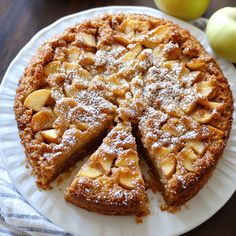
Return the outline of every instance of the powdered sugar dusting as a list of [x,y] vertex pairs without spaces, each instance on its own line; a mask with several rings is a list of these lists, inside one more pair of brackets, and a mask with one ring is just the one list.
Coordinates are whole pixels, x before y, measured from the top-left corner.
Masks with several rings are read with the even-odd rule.
[[192,76],[189,77],[185,74],[185,79],[183,84],[182,77],[184,68],[184,64],[174,61],[171,62],[167,62],[163,64],[163,66],[156,67],[156,66],[151,67],[147,72],[144,78],[145,83],[144,94],[145,98],[150,102],[148,103],[154,105],[157,109],[161,109],[169,113],[176,111],[181,106],[185,108],[189,106],[198,100],[199,96],[193,88],[185,88],[184,83],[186,83],[188,77],[192,82]]
[[119,156],[121,153],[130,148],[135,150],[136,146],[135,139],[132,134],[131,131],[131,127],[129,124],[128,127],[124,127],[119,129],[115,127],[108,135],[107,137],[102,144],[101,147],[104,153],[113,154],[117,156]]

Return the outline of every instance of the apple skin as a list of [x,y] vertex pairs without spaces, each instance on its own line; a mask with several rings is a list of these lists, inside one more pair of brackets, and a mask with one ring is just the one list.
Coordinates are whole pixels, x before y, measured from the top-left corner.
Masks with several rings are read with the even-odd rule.
[[154,0],[158,8],[164,12],[175,17],[188,21],[194,20],[195,19],[199,17],[207,10],[210,0]]
[[210,18],[207,24],[206,32],[208,39],[209,42],[212,48],[216,53],[217,54],[230,62],[235,63],[236,63],[236,8],[230,7],[225,7],[215,12]]

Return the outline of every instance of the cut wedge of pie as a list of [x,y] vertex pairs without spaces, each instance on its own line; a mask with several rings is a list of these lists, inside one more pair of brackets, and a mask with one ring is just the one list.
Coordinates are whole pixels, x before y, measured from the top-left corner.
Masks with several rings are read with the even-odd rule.
[[139,165],[139,159],[136,147],[136,143],[131,131],[131,124],[127,123],[118,123],[108,134],[104,139],[102,144],[92,156],[83,165],[65,194],[65,199],[87,210],[99,212],[104,214],[119,215],[128,215],[133,214],[139,216],[147,215],[147,199],[145,191],[145,185]]
[[[145,187],[139,165],[135,142],[138,141],[137,149],[142,154],[155,177],[155,181],[160,183],[162,194],[168,205],[180,205],[186,202],[200,190],[210,177],[223,151],[230,133],[233,115],[233,97],[228,83],[217,63],[205,50],[201,44],[187,31],[172,22],[141,14],[107,14],[94,19],[87,20],[69,28],[51,40],[43,44],[26,69],[17,89],[14,108],[20,137],[28,160],[36,177],[38,187],[46,189],[55,178],[87,153],[98,147],[105,138],[102,144],[82,167],[66,194],[66,199],[86,209],[106,214],[131,214],[140,215],[144,214],[146,201]],[[136,139],[130,134],[133,128]],[[113,131],[107,131],[117,123]]]
[[199,189],[195,186],[198,182],[198,186],[203,185],[206,181],[205,174],[210,174],[213,169],[209,167],[214,165],[217,160],[213,159],[212,152],[216,153],[220,151],[219,147],[224,144],[215,137],[215,131],[221,135],[223,134],[217,129],[212,130],[210,125],[201,125],[194,119],[189,117],[183,116],[180,118],[173,118],[161,111],[149,108],[140,120],[138,137],[142,142],[143,147],[141,147],[147,162],[157,180],[159,181],[164,198],[169,205],[179,205],[189,200]]

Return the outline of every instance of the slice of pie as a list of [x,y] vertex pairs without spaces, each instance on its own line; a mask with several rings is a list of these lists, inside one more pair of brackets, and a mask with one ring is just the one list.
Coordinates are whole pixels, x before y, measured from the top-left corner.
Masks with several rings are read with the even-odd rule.
[[87,162],[83,165],[65,194],[65,199],[81,207],[91,211],[95,211],[100,213],[114,215],[129,215],[133,214],[139,216],[147,215],[147,199],[145,191],[145,185],[139,165],[139,159],[136,147],[136,143],[131,131],[131,123],[118,123],[109,133],[104,139],[102,144],[93,155],[89,158]]

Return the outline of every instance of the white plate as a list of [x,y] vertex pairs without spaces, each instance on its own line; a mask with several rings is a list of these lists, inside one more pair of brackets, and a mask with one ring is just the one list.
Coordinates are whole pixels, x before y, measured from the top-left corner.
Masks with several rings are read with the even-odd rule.
[[[211,179],[198,194],[198,195],[188,202],[188,207],[182,207],[182,210],[175,214],[160,211],[159,206],[161,199],[159,194],[155,195],[149,192],[151,203],[152,212],[148,217],[144,218],[142,224],[137,224],[134,217],[129,217],[105,216],[94,213],[88,212],[65,202],[63,198],[63,191],[71,179],[59,186],[55,186],[53,190],[47,191],[40,191],[35,187],[34,178],[30,175],[30,171],[25,168],[24,153],[17,133],[17,129],[13,111],[13,103],[18,81],[29,61],[35,53],[37,48],[44,42],[57,33],[61,32],[66,28],[84,19],[94,17],[104,12],[115,13],[121,12],[126,13],[130,12],[143,13],[172,20],[183,27],[190,30],[205,47],[212,56],[213,54],[207,42],[205,34],[201,31],[189,24],[166,15],[154,9],[143,7],[123,7],[113,6],[94,9],[74,14],[61,19],[37,33],[19,53],[10,65],[5,75],[1,86],[0,93],[1,102],[0,105],[0,151],[4,164],[16,187],[28,202],[37,210],[51,221],[61,227],[77,235],[98,235],[107,236],[111,235],[115,236],[126,235],[179,235],[192,229],[205,221],[220,209],[228,200],[234,192],[236,188],[236,126],[234,122],[229,142],[224,153],[224,157],[219,163]],[[232,65],[218,58],[217,60],[231,84],[234,94],[236,94],[235,86],[236,84],[236,71]],[[75,168],[75,172],[79,168]]]

